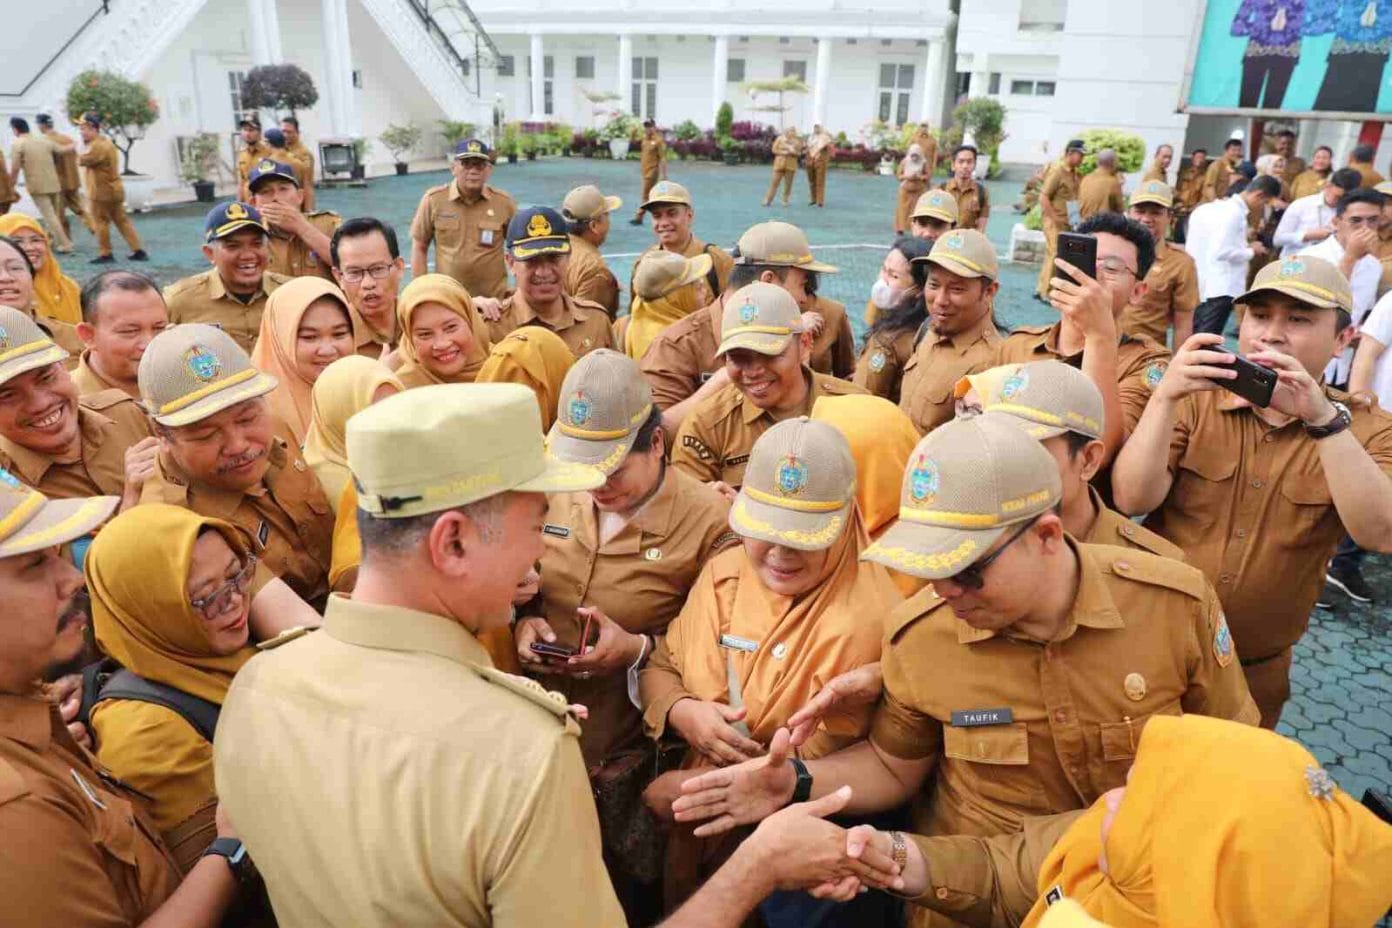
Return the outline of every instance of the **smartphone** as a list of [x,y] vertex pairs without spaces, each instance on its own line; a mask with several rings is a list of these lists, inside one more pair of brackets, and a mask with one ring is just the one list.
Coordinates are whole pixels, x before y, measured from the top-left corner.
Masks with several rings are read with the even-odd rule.
[[1097,245],[1096,238],[1091,235],[1064,231],[1058,233],[1056,243],[1057,257],[1067,262],[1077,268],[1089,277],[1096,279]]
[[1266,407],[1270,404],[1278,378],[1276,371],[1261,366],[1242,357],[1238,356],[1231,365],[1216,365],[1230,367],[1237,371],[1237,378],[1214,380],[1218,385],[1260,407]]
[[592,623],[592,619],[587,617],[583,626],[579,639],[579,648],[570,648],[560,644],[535,641],[528,646],[533,653],[544,656],[562,659],[567,659],[582,653],[583,648],[589,645]]
[[1362,799],[1362,804],[1376,815],[1381,821],[1392,826],[1392,803],[1386,794],[1372,788],[1367,788]]

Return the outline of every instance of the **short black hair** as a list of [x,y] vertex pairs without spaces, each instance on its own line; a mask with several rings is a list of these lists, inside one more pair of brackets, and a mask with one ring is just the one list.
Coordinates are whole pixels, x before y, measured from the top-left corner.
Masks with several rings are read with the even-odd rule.
[[101,297],[113,290],[128,292],[137,292],[154,291],[163,300],[162,294],[158,285],[153,278],[143,273],[127,270],[108,270],[97,275],[86,282],[81,289],[80,298],[82,320],[90,324],[94,322],[97,316]]
[[1370,145],[1358,145],[1353,148],[1350,154],[1351,159],[1360,162],[1371,162],[1375,155],[1375,148]]
[[375,217],[352,217],[342,223],[335,231],[331,238],[330,258],[332,268],[340,269],[339,252],[339,244],[342,239],[366,236],[375,232],[380,233],[386,241],[391,258],[395,261],[400,255],[397,236],[392,226]]
[[35,118],[36,122],[40,125],[44,125],[53,126],[53,120],[52,116],[46,113],[38,113]]
[[1193,154],[1201,154],[1207,157],[1209,151],[1205,148],[1195,148],[1191,153],[1191,158]]
[[9,123],[12,129],[20,133],[28,133],[31,131],[28,121],[21,117],[15,116],[10,118]]
[[[743,287],[756,282],[764,271],[772,271],[780,282],[785,281],[790,267],[782,265],[763,265],[752,263],[741,263],[737,261],[730,272],[725,291],[731,293]],[[741,257],[739,249],[736,245],[731,251],[732,257],[737,258]]]
[[1323,151],[1328,152],[1332,158],[1333,154],[1333,150],[1330,146],[1326,145],[1318,145],[1314,150],[1314,154]]
[[1333,172],[1326,182],[1346,192],[1359,188],[1362,184],[1362,176],[1357,170],[1345,167]]
[[970,151],[975,159],[980,156],[978,150],[974,145],[964,143],[958,145],[953,152],[954,161],[958,154],[964,151]]
[[1260,193],[1272,198],[1280,196],[1281,191],[1281,183],[1278,178],[1268,175],[1261,175],[1252,179],[1248,185],[1248,191]]
[[1243,160],[1234,167],[1235,171],[1249,181],[1256,177],[1257,173],[1255,165],[1251,161]]
[[1225,150],[1234,146],[1241,148],[1243,144],[1243,140],[1236,138],[1230,138],[1225,142],[1223,146]]
[[1155,245],[1153,237],[1147,228],[1135,220],[1115,212],[1102,212],[1093,215],[1079,224],[1075,231],[1080,234],[1095,235],[1099,233],[1111,234],[1126,239],[1137,249],[1137,281],[1144,280],[1155,259]]
[[637,431],[630,452],[646,452],[652,449],[656,434],[661,431],[662,411],[655,403],[651,409],[647,418]]
[[298,131],[300,128],[300,124],[298,118],[293,115],[287,115],[281,117],[280,121],[283,125],[287,123],[291,125]]
[[1371,188],[1361,187],[1344,194],[1339,200],[1335,208],[1335,216],[1342,216],[1350,206],[1362,203],[1374,206],[1381,209],[1386,200],[1385,195]]
[[1079,454],[1089,445],[1097,439],[1079,432],[1070,430],[1063,433],[1068,456],[1071,460]]
[[[9,245],[17,252],[24,262],[28,270],[31,280],[36,272],[31,261],[17,240],[8,235],[0,235],[0,242]],[[17,307],[23,309],[25,307]]]
[[1286,137],[1295,138],[1296,134],[1292,129],[1287,128],[1279,131],[1277,134],[1278,137]]
[[921,288],[926,285],[929,263],[924,259],[930,254],[934,243],[915,236],[907,235],[896,236],[890,247],[890,251],[897,251],[909,262],[913,279],[916,285]]

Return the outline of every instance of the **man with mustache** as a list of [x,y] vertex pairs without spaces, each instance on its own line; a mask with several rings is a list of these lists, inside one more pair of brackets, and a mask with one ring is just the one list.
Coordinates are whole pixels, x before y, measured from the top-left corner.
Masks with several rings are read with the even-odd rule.
[[334,511],[316,477],[306,464],[289,429],[272,414],[266,396],[279,385],[275,379],[258,371],[228,334],[210,325],[188,324],[167,329],[151,341],[139,366],[141,397],[160,443],[146,480],[139,502],[177,505],[239,525],[256,537],[262,548],[261,564],[317,609],[322,609],[327,593]]

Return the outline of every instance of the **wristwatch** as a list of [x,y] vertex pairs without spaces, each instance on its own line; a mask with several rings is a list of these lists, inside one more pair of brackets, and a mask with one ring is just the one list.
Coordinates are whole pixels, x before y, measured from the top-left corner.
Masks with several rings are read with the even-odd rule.
[[908,856],[907,842],[904,834],[900,831],[893,830],[888,833],[892,844],[891,856],[894,863],[899,869],[899,873],[902,875],[907,866]]
[[806,802],[810,797],[813,779],[804,762],[797,758],[791,758],[790,761],[793,766],[796,776],[796,781],[790,804]]
[[220,837],[213,841],[201,856],[221,856],[226,860],[238,885],[244,886],[255,877],[256,871],[242,841],[236,838]]
[[1327,423],[1317,426],[1305,424],[1304,428],[1308,436],[1313,439],[1318,440],[1332,436],[1345,430],[1352,424],[1352,417],[1349,408],[1343,403],[1331,399],[1331,404],[1335,411],[1335,417]]

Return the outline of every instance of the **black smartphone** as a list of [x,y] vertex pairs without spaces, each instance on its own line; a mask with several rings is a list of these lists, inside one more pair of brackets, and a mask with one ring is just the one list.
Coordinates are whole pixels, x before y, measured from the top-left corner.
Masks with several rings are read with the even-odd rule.
[[565,659],[576,655],[576,650],[562,645],[538,641],[530,643],[529,648],[532,652],[540,655]]
[[[1057,257],[1069,263],[1093,279],[1097,278],[1096,264],[1097,260],[1097,242],[1095,236],[1064,231],[1058,233],[1056,243]],[[1050,271],[1058,272],[1056,268]]]
[[[1230,367],[1237,371],[1236,379],[1221,379],[1213,381],[1225,389],[1247,400],[1257,407],[1269,407],[1278,379],[1276,371],[1261,366],[1242,357],[1238,356],[1231,365],[1215,365]],[[1215,350],[1221,350],[1221,346],[1215,346]]]
[[1376,815],[1381,821],[1392,826],[1392,803],[1386,794],[1372,788],[1367,788],[1362,799],[1362,804]]

